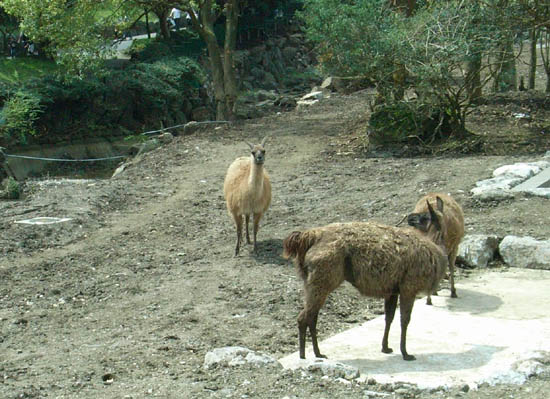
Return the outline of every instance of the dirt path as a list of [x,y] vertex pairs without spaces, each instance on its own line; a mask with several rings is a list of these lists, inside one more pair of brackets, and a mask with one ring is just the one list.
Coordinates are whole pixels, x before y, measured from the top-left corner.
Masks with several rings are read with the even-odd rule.
[[[548,236],[546,199],[519,199],[497,204],[479,204],[470,198],[469,191],[478,179],[487,178],[496,166],[532,158],[527,156],[439,158],[369,158],[350,150],[353,123],[367,111],[367,93],[334,97],[317,106],[185,136],[134,161],[120,177],[105,181],[27,181],[24,200],[0,203],[0,353],[0,397],[132,398],[153,397],[318,397],[321,391],[333,398],[364,397],[364,390],[378,388],[324,381],[294,372],[244,367],[203,370],[205,352],[217,347],[239,345],[280,357],[297,349],[296,317],[301,305],[301,286],[291,266],[280,257],[282,238],[295,229],[337,221],[376,219],[393,225],[412,207],[421,193],[434,190],[451,192],[465,207],[468,232]],[[224,206],[222,187],[226,168],[235,157],[248,153],[243,140],[256,142],[268,134],[266,167],[272,176],[273,200],[259,231],[259,252],[254,255],[246,247],[238,258],[232,257],[236,232]],[[330,297],[323,310],[319,327],[325,337],[371,318],[383,311],[381,302],[358,297],[351,287],[344,287]],[[12,221],[39,216],[64,216],[74,220],[50,226],[26,226]],[[546,378],[530,381],[532,393],[549,385]],[[510,389],[521,398],[522,388],[486,388],[487,395]],[[457,278],[468,278],[464,270]]]

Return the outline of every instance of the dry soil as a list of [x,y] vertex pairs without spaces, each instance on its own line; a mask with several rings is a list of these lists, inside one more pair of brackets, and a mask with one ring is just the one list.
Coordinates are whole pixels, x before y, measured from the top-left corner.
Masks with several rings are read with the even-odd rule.
[[[544,131],[534,132],[547,118],[540,116],[527,122],[514,116],[524,103],[488,105],[471,118],[481,135],[495,134],[511,147],[488,140],[482,154],[446,154],[398,158],[384,152],[368,153],[360,124],[368,111],[369,91],[347,95],[335,95],[309,108],[287,112],[216,129],[207,127],[189,136],[177,136],[173,142],[134,159],[118,178],[99,180],[37,179],[24,182],[24,199],[0,202],[0,398],[366,398],[371,390],[398,396],[429,398],[548,398],[550,374],[545,372],[522,385],[482,386],[478,391],[390,392],[393,388],[376,384],[347,384],[296,371],[246,366],[203,369],[204,354],[217,347],[240,345],[278,358],[297,350],[296,317],[301,308],[301,284],[291,265],[281,257],[283,239],[294,230],[339,221],[372,220],[395,225],[424,192],[449,191],[465,209],[467,233],[530,235],[541,240],[548,238],[550,209],[547,199],[521,197],[497,203],[481,203],[471,198],[470,190],[478,180],[489,178],[496,167],[516,162],[538,160],[545,154],[546,137]],[[222,189],[226,169],[234,158],[249,153],[244,140],[258,142],[268,134],[266,167],[272,178],[273,202],[261,223],[258,253],[247,246],[234,258],[235,228],[225,208]],[[320,314],[319,331],[321,339],[370,319],[383,312],[381,301],[359,297],[351,286],[343,286],[332,294]],[[39,217],[71,217],[69,222],[37,226],[13,223],[20,220]],[[472,273],[488,273],[506,267],[496,260],[489,271],[459,270],[457,279],[466,279]],[[518,131],[528,139],[513,139]],[[449,295],[444,282],[441,295]]]

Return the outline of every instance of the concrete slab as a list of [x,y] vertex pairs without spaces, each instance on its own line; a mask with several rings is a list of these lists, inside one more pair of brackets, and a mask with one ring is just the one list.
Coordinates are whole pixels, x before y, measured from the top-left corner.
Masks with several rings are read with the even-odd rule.
[[[380,317],[320,342],[320,350],[331,360],[359,368],[360,380],[373,378],[380,383],[401,382],[415,384],[422,388],[447,387],[466,384],[475,389],[480,383],[523,383],[528,376],[541,370],[543,366],[537,359],[549,358],[550,350],[550,310],[548,304],[550,289],[550,271],[511,269],[507,271],[493,271],[460,282],[457,286],[458,299],[449,298],[449,291],[441,290],[440,295],[432,297],[434,306],[426,306],[424,297],[416,301],[408,331],[407,350],[418,359],[411,362],[402,360],[399,350],[400,325],[397,313],[390,334],[390,346],[394,348],[394,353],[387,355],[380,352],[384,325],[384,316]],[[299,359],[297,352],[278,360],[286,368],[306,367],[316,360],[312,352],[308,336],[306,360]],[[322,334],[322,313],[318,333]]]
[[512,192],[513,191],[519,192],[526,191],[538,188],[550,188],[550,168],[546,168],[539,173],[527,180],[516,186],[512,188]]

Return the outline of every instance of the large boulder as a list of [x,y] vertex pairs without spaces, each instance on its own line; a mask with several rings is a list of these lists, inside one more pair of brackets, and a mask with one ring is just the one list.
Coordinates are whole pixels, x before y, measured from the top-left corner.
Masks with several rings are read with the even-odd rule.
[[510,266],[524,268],[550,270],[550,241],[546,240],[536,240],[535,238],[529,237],[506,236],[501,242],[499,246],[499,252],[504,262]]
[[491,235],[476,234],[465,236],[459,247],[457,259],[467,266],[481,268],[487,267],[488,263],[493,260],[499,243],[498,237]]

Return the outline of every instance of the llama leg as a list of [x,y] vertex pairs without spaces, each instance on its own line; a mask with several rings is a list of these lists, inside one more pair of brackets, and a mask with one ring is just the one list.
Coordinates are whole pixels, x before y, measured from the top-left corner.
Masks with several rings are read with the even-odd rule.
[[388,338],[391,325],[392,321],[393,321],[397,304],[398,296],[397,294],[393,294],[386,298],[384,303],[385,311],[385,327],[383,339],[382,344],[382,353],[392,353],[393,349],[389,348],[388,343]]
[[246,236],[247,244],[251,244],[251,242],[249,234],[249,225],[250,215],[246,214],[245,217],[246,224],[245,222],[246,228]]
[[318,315],[319,311],[323,305],[329,293],[323,292],[323,289],[312,286],[306,287],[305,288],[305,303],[304,308],[298,316],[300,351],[300,357],[305,359],[305,350],[306,330],[308,327],[311,335],[313,349],[315,356],[319,358],[326,358],[326,356],[322,355],[319,350],[316,325],[317,325]]
[[312,340],[312,344],[314,353],[317,358],[327,358],[326,356],[321,354],[319,349],[317,337],[317,332],[316,328],[318,316],[318,311],[317,311],[314,316],[312,322],[310,326],[310,332]]
[[308,326],[310,331],[311,336],[313,349],[314,353],[317,358],[327,358],[323,355],[320,352],[318,344],[316,327],[318,316],[318,310],[316,311],[304,309],[299,315],[298,319],[299,335],[299,348],[300,358],[305,359],[305,354],[306,332]]
[[453,251],[449,260],[450,277],[451,293],[451,297],[453,298],[457,298],[457,295],[454,281],[455,263],[458,250],[459,249],[457,249]]
[[[428,305],[432,305],[432,301],[431,296],[429,293],[427,296],[426,304]],[[437,292],[435,292],[434,295],[437,295]]]
[[305,347],[306,341],[307,323],[305,319],[305,315],[304,314],[305,310],[303,310],[299,315],[298,319],[299,337],[299,349],[300,357],[301,359],[305,359]]
[[236,257],[239,253],[241,240],[242,232],[242,216],[240,215],[238,216],[234,216],[235,224],[236,222],[237,235],[237,239],[235,251],[235,255]]
[[262,214],[258,213],[255,213],[253,223],[254,223],[253,230],[253,234],[254,250],[258,249],[257,248],[257,243],[256,245],[257,239],[257,233],[259,228],[259,224]]
[[408,355],[406,348],[406,338],[408,325],[410,321],[412,310],[414,303],[415,298],[414,296],[410,298],[401,296],[400,301],[401,327],[401,340],[400,347],[403,359],[408,361],[417,359],[412,355]]

